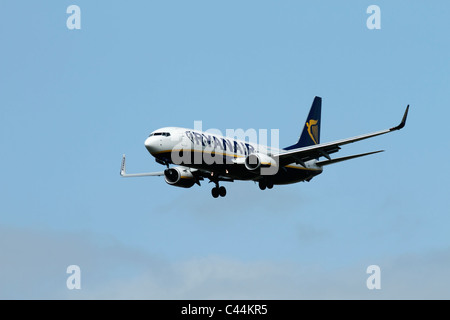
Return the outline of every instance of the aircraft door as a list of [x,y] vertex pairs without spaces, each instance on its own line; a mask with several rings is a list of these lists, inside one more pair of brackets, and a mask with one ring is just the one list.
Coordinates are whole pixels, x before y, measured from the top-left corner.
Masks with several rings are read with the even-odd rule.
[[184,134],[179,135],[182,137],[180,137],[181,141],[181,145],[182,149],[187,149],[188,147],[188,143],[187,139],[188,140],[184,135]]

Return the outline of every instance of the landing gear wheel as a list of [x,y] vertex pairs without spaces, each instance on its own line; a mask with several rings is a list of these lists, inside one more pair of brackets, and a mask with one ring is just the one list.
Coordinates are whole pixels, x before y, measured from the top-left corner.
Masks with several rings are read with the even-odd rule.
[[273,182],[271,181],[267,181],[267,187],[268,189],[272,189],[273,187]]
[[266,188],[266,184],[264,180],[260,180],[259,183],[259,187],[261,190],[265,190]]
[[224,186],[220,186],[222,187],[219,187],[219,194],[221,197],[225,197],[226,195],[226,188]]
[[211,190],[212,195],[214,198],[218,198],[219,194],[219,188],[215,187]]

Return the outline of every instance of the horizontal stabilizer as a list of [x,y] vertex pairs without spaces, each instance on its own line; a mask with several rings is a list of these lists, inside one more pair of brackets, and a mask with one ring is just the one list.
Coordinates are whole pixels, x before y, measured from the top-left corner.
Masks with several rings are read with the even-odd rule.
[[323,166],[332,164],[348,160],[352,159],[369,155],[374,154],[381,152],[384,152],[384,150],[378,150],[380,151],[376,151],[367,153],[360,154],[344,157],[328,160],[320,161],[319,160],[316,164],[319,166]]

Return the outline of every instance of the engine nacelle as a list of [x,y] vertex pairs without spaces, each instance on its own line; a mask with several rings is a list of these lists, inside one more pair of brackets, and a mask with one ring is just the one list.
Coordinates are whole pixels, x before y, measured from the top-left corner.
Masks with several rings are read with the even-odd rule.
[[170,186],[171,185],[179,187],[188,188],[192,187],[195,183],[195,178],[193,174],[191,173],[190,169],[185,167],[180,166],[178,167],[170,168],[165,170],[164,173],[166,184],[167,182]]
[[261,168],[276,167],[277,167],[277,164],[275,160],[271,157],[265,154],[257,153],[252,153],[245,158],[245,167],[250,171],[254,171]]

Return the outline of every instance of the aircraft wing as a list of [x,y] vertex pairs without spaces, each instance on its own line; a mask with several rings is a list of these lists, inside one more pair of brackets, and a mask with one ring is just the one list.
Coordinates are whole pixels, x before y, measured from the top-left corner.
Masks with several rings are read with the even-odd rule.
[[304,165],[305,162],[309,160],[316,159],[322,156],[326,157],[329,160],[331,160],[330,154],[334,153],[340,150],[340,146],[352,143],[398,130],[402,129],[405,125],[409,108],[409,104],[406,109],[401,123],[395,127],[389,129],[345,139],[339,140],[333,142],[325,143],[283,151],[277,154],[271,155],[275,158],[278,158],[281,165],[286,165],[290,163],[298,163]]
[[126,173],[125,155],[123,155],[121,167],[120,174],[122,177],[133,177],[152,176],[163,176],[164,174],[164,172],[163,171],[159,172],[143,173],[129,174]]

